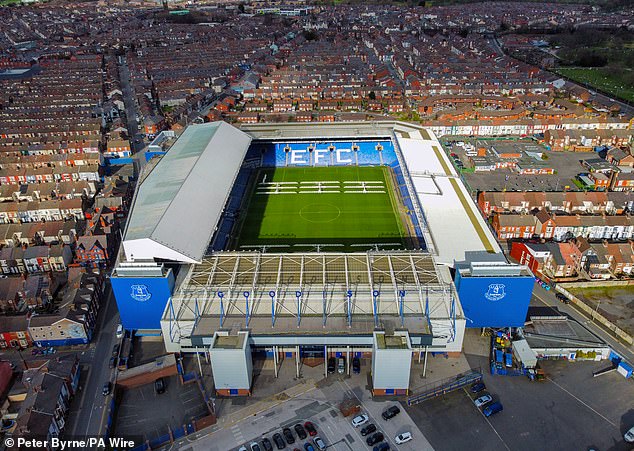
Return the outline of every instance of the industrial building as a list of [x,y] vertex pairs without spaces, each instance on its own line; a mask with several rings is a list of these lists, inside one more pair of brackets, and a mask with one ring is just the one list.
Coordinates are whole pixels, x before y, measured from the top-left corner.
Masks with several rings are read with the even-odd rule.
[[[324,359],[324,372],[328,356],[347,356],[348,373],[352,356],[371,359],[373,391],[375,395],[408,393],[411,358],[425,358],[428,352],[461,353],[465,328],[523,326],[535,278],[527,267],[508,263],[494,237],[431,130],[400,122],[369,122],[321,124],[252,124],[239,129],[222,122],[189,126],[154,167],[143,175],[137,188],[118,261],[110,278],[124,327],[141,335],[162,335],[167,352],[205,352],[211,364],[217,392],[222,395],[250,395],[254,355],[300,360],[306,357]],[[369,243],[350,252],[332,251],[326,244],[299,251],[273,245],[247,249],[235,245],[256,172],[261,168],[295,166],[307,167],[348,165],[389,167],[394,179],[394,199],[408,229],[407,245],[395,249]]]

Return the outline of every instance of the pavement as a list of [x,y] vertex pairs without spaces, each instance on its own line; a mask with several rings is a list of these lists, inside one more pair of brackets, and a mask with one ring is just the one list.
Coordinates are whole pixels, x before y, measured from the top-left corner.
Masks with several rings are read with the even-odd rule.
[[[171,449],[196,450],[219,450],[236,449],[242,445],[280,431],[283,427],[310,420],[316,425],[319,433],[332,450],[351,450],[366,449],[365,440],[350,423],[350,418],[343,418],[337,406],[346,397],[357,399],[362,411],[368,414],[371,420],[385,436],[393,449],[412,450],[433,450],[432,446],[407,413],[396,397],[373,397],[368,390],[370,365],[369,360],[362,360],[361,373],[348,375],[332,374],[325,378],[323,364],[316,367],[300,366],[300,378],[296,374],[295,360],[289,359],[283,360],[279,368],[279,377],[275,378],[270,359],[261,364],[253,364],[257,373],[251,398],[216,398],[218,423],[210,428],[176,442]],[[432,357],[430,352],[426,367],[423,357],[419,363],[414,361],[411,372],[411,386],[413,390],[468,370],[469,364],[464,355],[457,358]],[[390,406],[400,405],[401,413],[387,423],[381,417],[381,413]],[[406,430],[413,434],[412,442],[396,447],[393,438]],[[293,447],[302,447],[295,443]]]
[[80,358],[83,373],[78,392],[72,403],[65,431],[65,436],[80,439],[90,436],[102,435],[106,425],[106,405],[111,399],[112,395],[104,397],[101,392],[105,382],[114,380],[114,373],[117,369],[110,369],[109,362],[113,346],[118,340],[116,336],[116,327],[119,322],[119,318],[114,297],[110,288],[110,284],[106,283],[103,303],[99,311],[92,345]]

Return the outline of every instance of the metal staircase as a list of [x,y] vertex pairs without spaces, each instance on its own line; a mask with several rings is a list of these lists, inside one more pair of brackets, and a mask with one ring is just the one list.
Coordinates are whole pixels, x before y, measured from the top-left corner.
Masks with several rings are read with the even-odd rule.
[[481,381],[482,375],[479,368],[476,370],[471,370],[454,377],[444,379],[424,388],[421,392],[408,397],[407,402],[408,406],[415,405],[425,401],[459,389],[473,383]]

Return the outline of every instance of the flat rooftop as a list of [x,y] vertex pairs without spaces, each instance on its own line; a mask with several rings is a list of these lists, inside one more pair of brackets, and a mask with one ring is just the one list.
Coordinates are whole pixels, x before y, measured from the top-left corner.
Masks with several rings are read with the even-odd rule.
[[502,250],[482,217],[459,176],[444,153],[440,144],[430,132],[411,131],[406,134],[396,132],[396,139],[402,153],[415,190],[429,228],[438,262],[451,266],[457,261],[464,261],[468,252],[485,252],[493,254],[501,254]]
[[245,334],[238,334],[236,335],[217,335],[214,342],[212,347],[215,349],[243,349],[245,339],[247,335]]

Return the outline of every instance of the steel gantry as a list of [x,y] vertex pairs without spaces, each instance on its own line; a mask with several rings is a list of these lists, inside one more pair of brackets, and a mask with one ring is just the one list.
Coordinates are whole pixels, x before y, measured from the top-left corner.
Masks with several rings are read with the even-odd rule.
[[[270,325],[275,328],[278,317],[293,317],[299,329],[304,318],[321,317],[323,327],[327,327],[329,318],[336,316],[344,317],[348,327],[353,327],[356,318],[371,317],[376,327],[380,326],[383,317],[396,317],[403,328],[409,316],[424,317],[428,323],[432,314],[448,318],[457,314],[452,287],[440,277],[432,255],[422,251],[370,251],[357,253],[303,253],[220,252],[207,257],[199,264],[193,265],[180,288],[170,301],[169,317],[176,322],[180,316],[191,317],[196,321],[200,317],[217,317],[221,328],[229,315],[233,320],[242,317],[246,327],[253,318],[270,317]],[[430,302],[435,304],[430,310]]]

